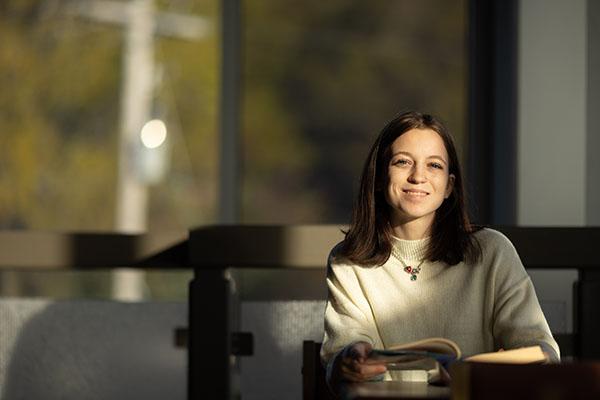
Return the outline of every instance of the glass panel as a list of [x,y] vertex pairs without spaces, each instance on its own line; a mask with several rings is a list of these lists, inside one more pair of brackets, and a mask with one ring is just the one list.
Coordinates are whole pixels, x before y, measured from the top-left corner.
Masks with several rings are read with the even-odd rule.
[[[0,6],[0,116],[1,145],[0,150],[0,229],[101,230],[184,229],[215,220],[218,70],[218,2],[214,0],[155,1],[150,0],[107,2],[95,7],[96,2],[6,0]],[[159,118],[166,126],[166,139],[160,146],[161,131],[146,130],[145,146],[141,136],[144,123]],[[152,135],[158,135],[159,142],[152,143]]]
[[244,222],[283,223],[331,223],[348,222],[352,203],[362,165],[374,137],[388,120],[401,110],[416,109],[430,112],[442,118],[457,138],[459,150],[465,147],[467,65],[466,48],[466,0],[434,0],[328,1],[254,0],[244,2],[243,69],[243,96],[244,177],[243,216]]
[[[218,93],[219,89],[219,0],[123,0],[119,1],[3,0],[0,7],[0,229],[100,231],[186,230],[190,227],[214,222],[216,218]],[[175,271],[111,275],[106,271],[84,272],[22,272],[0,271],[0,288],[5,295],[65,297],[111,297],[122,282],[137,288],[133,298],[185,298],[190,272]],[[147,125],[153,119],[163,121]]]

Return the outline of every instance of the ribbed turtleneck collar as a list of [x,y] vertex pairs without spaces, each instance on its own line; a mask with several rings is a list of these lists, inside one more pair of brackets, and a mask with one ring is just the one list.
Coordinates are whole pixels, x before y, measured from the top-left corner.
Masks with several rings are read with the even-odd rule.
[[408,240],[402,239],[392,236],[392,244],[396,250],[397,254],[401,256],[403,260],[422,260],[425,258],[427,249],[430,239],[429,237],[421,239],[415,240]]

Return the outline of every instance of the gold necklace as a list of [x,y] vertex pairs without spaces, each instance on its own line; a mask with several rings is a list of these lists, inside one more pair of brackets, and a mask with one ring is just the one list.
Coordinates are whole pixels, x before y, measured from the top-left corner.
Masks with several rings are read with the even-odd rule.
[[416,281],[417,279],[417,275],[420,273],[422,264],[424,263],[425,259],[421,260],[419,264],[415,267],[406,264],[402,259],[398,253],[398,252],[394,246],[392,246],[392,248],[391,252],[394,257],[401,262],[401,264],[404,266],[403,270],[410,275],[410,280],[412,281]]

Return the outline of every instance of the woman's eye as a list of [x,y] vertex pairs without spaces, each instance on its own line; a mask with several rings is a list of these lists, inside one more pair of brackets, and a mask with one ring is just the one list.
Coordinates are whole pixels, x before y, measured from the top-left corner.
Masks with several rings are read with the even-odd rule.
[[434,163],[436,162],[432,163],[431,162],[430,166],[437,169],[443,170],[443,166],[439,163]]
[[407,165],[411,162],[409,160],[403,159],[398,159],[400,160],[396,160],[393,164],[394,165]]

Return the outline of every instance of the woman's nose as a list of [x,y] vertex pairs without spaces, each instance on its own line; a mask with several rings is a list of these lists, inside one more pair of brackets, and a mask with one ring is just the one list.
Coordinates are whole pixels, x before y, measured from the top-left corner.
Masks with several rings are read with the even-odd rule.
[[409,182],[414,183],[423,183],[426,181],[426,177],[422,167],[415,165],[411,171],[408,178]]

